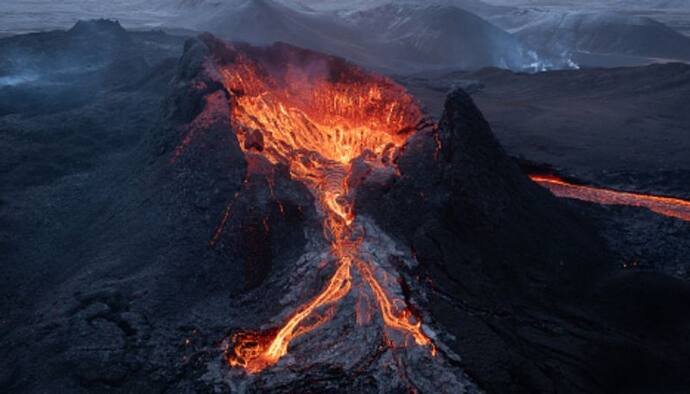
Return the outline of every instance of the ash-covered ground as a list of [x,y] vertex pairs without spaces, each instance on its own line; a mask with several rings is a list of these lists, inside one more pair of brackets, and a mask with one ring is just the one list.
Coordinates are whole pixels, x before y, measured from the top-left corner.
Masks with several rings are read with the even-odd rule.
[[[397,277],[401,294],[420,314],[440,353],[433,358],[419,348],[389,349],[373,325],[357,329],[347,309],[310,336],[297,339],[289,355],[272,368],[252,377],[224,363],[224,347],[233,331],[270,325],[317,292],[331,271],[312,269],[319,262],[321,219],[310,192],[279,166],[270,169],[271,177],[246,177],[248,166],[228,119],[228,93],[209,68],[221,42],[208,35],[189,40],[161,33],[127,32],[114,22],[81,22],[69,31],[0,38],[0,292],[0,387],[9,392],[396,392],[415,389],[421,392],[684,392],[690,385],[690,286],[687,282],[690,224],[636,208],[599,206],[560,200],[529,180],[522,169],[544,167],[598,186],[688,197],[687,129],[686,66],[670,65],[622,69],[557,72],[532,75],[493,70],[445,75],[397,77],[438,119],[439,129],[417,133],[397,159],[400,175],[393,177],[364,176],[354,206],[374,236],[368,248],[385,251],[380,264]],[[232,210],[220,239],[211,243],[228,207]],[[185,144],[184,154],[173,160],[178,145]],[[295,288],[296,281],[315,285]]]

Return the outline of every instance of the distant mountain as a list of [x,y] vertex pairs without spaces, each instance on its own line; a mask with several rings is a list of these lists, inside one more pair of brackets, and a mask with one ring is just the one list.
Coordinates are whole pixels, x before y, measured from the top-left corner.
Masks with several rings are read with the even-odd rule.
[[[315,10],[345,10],[349,11],[375,8],[389,4],[407,6],[418,6],[429,5],[452,6],[461,8],[481,16],[490,15],[511,10],[512,7],[493,5],[481,0],[400,0],[393,1],[388,0],[291,0]],[[214,1],[212,0],[181,0],[184,1]]]
[[244,0],[228,2],[196,1],[183,3],[190,11],[185,13],[184,23],[190,28],[209,31],[227,39],[262,44],[280,41],[348,58],[366,66],[397,71],[414,71],[427,68],[465,68],[469,69],[493,66],[518,70],[544,68],[545,62],[517,38],[474,14],[451,4],[461,2],[480,7],[483,3],[472,0],[443,1],[439,4],[422,4],[411,2],[383,2],[379,5],[354,2],[340,3],[330,2],[318,3],[307,1]]
[[628,10],[632,8],[639,9],[690,9],[690,1],[684,0],[482,0],[491,5],[522,7],[569,7],[573,9],[606,9],[604,8],[623,10]]
[[382,46],[386,46],[384,53],[391,57],[410,63],[423,64],[429,66],[452,66],[471,69],[490,65],[513,69],[523,69],[539,62],[537,54],[531,51],[514,36],[489,23],[476,15],[457,7],[437,5],[430,6],[396,5],[390,4],[371,9],[349,13],[347,19],[353,28],[368,32],[379,41]]
[[256,44],[270,44],[274,42],[284,42],[319,51],[349,58],[360,63],[378,67],[382,67],[389,63],[372,55],[366,49],[367,36],[340,22],[331,14],[295,7],[290,7],[281,2],[266,0],[246,0],[211,4],[208,0],[195,8],[196,14],[185,15],[183,22],[193,29],[208,31],[229,40],[240,41]]
[[105,89],[124,89],[132,84],[140,84],[158,67],[170,59],[170,54],[180,51],[183,46],[184,38],[172,36],[159,32],[134,32],[125,30],[117,21],[101,20],[80,21],[67,31],[62,30],[20,35],[0,39],[0,117],[9,114],[22,114],[51,113],[81,106],[90,102]]
[[662,23],[646,17],[632,16],[605,12],[595,13],[567,12],[551,12],[515,30],[514,33],[524,41],[534,47],[547,51],[555,52],[568,51],[601,54],[610,54],[657,58],[690,60],[690,39]]
[[686,0],[637,0],[633,1],[625,0],[618,0],[614,5],[621,7],[630,7],[648,9],[671,10],[690,10],[690,1]]
[[318,15],[312,15],[294,10],[278,2],[266,0],[250,0],[235,4],[231,4],[218,6],[211,15],[201,14],[202,24],[197,27],[240,41],[258,44],[265,44],[280,40],[291,42],[304,42],[308,47],[321,46],[321,42],[333,41],[338,36],[346,39],[351,38],[352,32],[334,24],[330,21],[325,21]]

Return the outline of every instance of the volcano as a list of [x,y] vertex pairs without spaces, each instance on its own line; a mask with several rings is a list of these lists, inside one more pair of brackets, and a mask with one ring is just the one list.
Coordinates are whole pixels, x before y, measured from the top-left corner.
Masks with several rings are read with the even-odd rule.
[[[377,387],[431,391],[440,380],[447,389],[475,390],[462,365],[486,369],[479,354],[487,350],[482,344],[462,340],[464,327],[482,331],[474,314],[467,315],[463,310],[500,310],[509,316],[526,307],[537,314],[576,294],[588,295],[612,267],[606,263],[605,246],[583,222],[522,173],[494,139],[488,125],[467,95],[458,90],[449,96],[440,123],[429,120],[414,99],[401,86],[340,59],[281,43],[262,48],[224,42],[207,35],[188,43],[177,81],[178,91],[169,99],[170,116],[182,131],[179,140],[168,139],[173,170],[197,173],[216,152],[244,161],[242,177],[219,211],[208,242],[219,254],[244,256],[244,324],[234,325],[224,343],[224,368],[217,373],[256,388],[299,390],[316,378],[320,389],[331,389],[349,375],[357,378],[347,386],[368,390]],[[524,356],[517,349],[503,354],[516,360]],[[540,372],[524,370],[540,386]],[[496,381],[505,373],[491,364]],[[299,370],[302,377],[295,380],[289,371]],[[564,337],[559,352],[570,346]],[[340,371],[325,375],[324,368]],[[552,301],[541,301],[546,293]]]
[[[56,37],[64,45],[104,46],[103,40],[131,43],[134,56],[150,47],[161,49],[146,65],[111,74],[107,65],[83,102],[2,117],[11,165],[22,165],[3,173],[2,230],[2,298],[7,311],[2,320],[0,386],[14,392],[210,392],[214,391],[263,392],[582,392],[651,391],[661,386],[679,391],[688,386],[687,367],[690,291],[685,283],[657,273],[620,267],[579,201],[562,201],[530,179],[505,152],[471,98],[459,88],[449,92],[439,117],[432,120],[409,92],[390,79],[336,57],[284,44],[261,47],[223,41],[207,34],[191,39],[172,39],[164,34],[134,33],[99,22]],[[66,161],[33,146],[42,139],[63,149],[76,168],[46,171]],[[38,54],[46,53],[47,32],[24,38]],[[562,193],[590,191],[561,185]],[[67,52],[69,62],[84,52]],[[18,97],[3,89],[7,101]],[[88,168],[75,165],[88,159]]]
[[[421,317],[405,297],[400,276],[390,264],[391,259],[403,258],[414,264],[413,257],[390,251],[398,248],[393,241],[380,242],[386,237],[374,224],[357,216],[355,202],[357,188],[365,178],[375,175],[381,182],[398,175],[396,161],[410,137],[417,133],[435,129],[435,125],[424,118],[422,110],[403,88],[386,78],[371,74],[338,58],[328,57],[283,44],[262,48],[210,41],[215,50],[209,64],[215,70],[227,96],[230,123],[247,162],[247,178],[266,176],[267,184],[273,189],[272,167],[285,167],[291,180],[305,186],[311,194],[322,223],[322,234],[314,242],[327,245],[319,265],[332,265],[332,274],[316,295],[294,309],[279,326],[259,331],[242,331],[232,334],[226,352],[226,360],[231,367],[240,367],[253,374],[272,366],[287,354],[292,341],[313,331],[326,329],[343,331],[343,321],[329,324],[339,306],[353,309],[358,326],[367,327],[380,320],[381,344],[374,346],[393,349],[414,346],[425,347],[430,358],[436,357],[436,349],[430,337],[434,332],[423,328]],[[215,244],[221,236],[232,208],[228,208],[210,244]],[[194,144],[190,138],[174,150],[174,160],[185,155],[185,145]],[[403,382],[411,387],[417,384],[404,378]],[[271,223],[263,222],[268,230]],[[311,286],[295,283],[304,288]]]

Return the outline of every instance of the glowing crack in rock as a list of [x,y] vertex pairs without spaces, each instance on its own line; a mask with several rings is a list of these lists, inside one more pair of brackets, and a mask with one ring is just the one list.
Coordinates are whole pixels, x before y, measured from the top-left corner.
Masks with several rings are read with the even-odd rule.
[[386,329],[402,333],[405,339],[401,345],[388,338],[386,342],[389,346],[406,346],[411,343],[426,347],[435,355],[435,345],[423,330],[421,321],[402,300],[391,296],[376,274],[376,269],[360,250],[366,234],[356,215],[353,196],[358,182],[353,175],[354,162],[365,163],[368,169],[390,169],[396,174],[395,157],[408,139],[425,121],[421,110],[412,97],[401,87],[388,79],[368,73],[357,67],[336,59],[287,59],[255,49],[251,55],[231,47],[233,61],[218,67],[229,96],[233,128],[246,158],[259,154],[273,164],[283,164],[289,168],[291,178],[307,186],[313,195],[323,218],[324,235],[337,266],[333,275],[317,295],[302,305],[279,327],[261,332],[244,331],[232,335],[226,359],[231,366],[243,368],[250,373],[257,373],[274,364],[288,352],[291,341],[316,329],[331,319],[336,311],[334,306],[352,290],[354,269],[368,287]]
[[556,176],[550,175],[530,175],[530,178],[535,182],[548,189],[556,196],[561,197],[581,200],[606,205],[623,205],[640,207],[644,207],[658,214],[679,219],[690,222],[690,201],[675,198],[644,194],[619,191],[574,184]]

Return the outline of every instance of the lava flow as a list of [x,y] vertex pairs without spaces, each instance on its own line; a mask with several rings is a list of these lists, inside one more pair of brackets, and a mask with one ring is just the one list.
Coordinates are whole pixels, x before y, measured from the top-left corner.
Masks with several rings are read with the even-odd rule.
[[287,353],[292,340],[313,330],[327,322],[335,312],[335,305],[348,294],[353,285],[352,273],[356,270],[373,294],[385,326],[413,339],[417,345],[428,346],[434,355],[434,345],[422,329],[420,319],[414,316],[401,300],[392,298],[376,278],[376,266],[361,257],[360,249],[366,234],[358,223],[353,202],[356,183],[353,176],[353,162],[364,163],[370,169],[391,169],[395,173],[394,157],[423,119],[421,110],[405,90],[388,79],[366,73],[359,68],[334,58],[314,59],[291,53],[269,53],[257,48],[233,49],[232,62],[219,67],[223,82],[230,96],[233,127],[245,156],[260,155],[272,163],[287,165],[292,178],[306,185],[313,194],[323,218],[324,236],[330,246],[330,254],[336,263],[335,272],[321,292],[296,310],[280,327],[262,332],[241,332],[232,336],[226,359],[231,366],[240,366],[250,373],[256,373],[274,364]]
[[651,195],[617,191],[573,184],[553,175],[530,175],[530,178],[535,182],[547,188],[556,196],[582,200],[607,205],[624,205],[640,207],[644,207],[654,212],[662,215],[679,219],[686,221],[690,221],[690,201],[674,198]]

